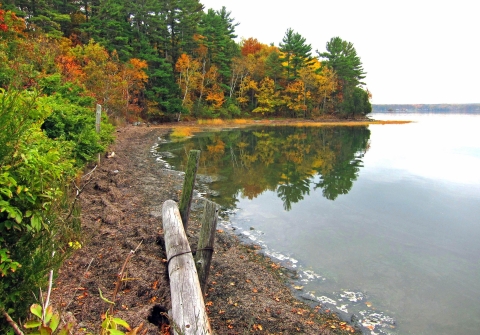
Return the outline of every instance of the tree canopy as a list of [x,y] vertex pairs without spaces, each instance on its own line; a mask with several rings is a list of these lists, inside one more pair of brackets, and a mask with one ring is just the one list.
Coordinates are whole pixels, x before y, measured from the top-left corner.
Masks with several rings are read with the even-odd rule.
[[[263,44],[253,36],[238,42],[235,30],[239,24],[227,8],[205,9],[199,0],[171,0],[159,1],[147,0],[139,2],[108,0],[103,1],[93,0],[16,1],[6,0],[3,4],[3,12],[13,14],[24,23],[21,34],[28,38],[44,38],[44,44],[60,42],[63,53],[66,48],[85,48],[89,45],[98,45],[107,53],[110,60],[92,64],[84,55],[82,60],[72,53],[51,59],[52,68],[59,66],[64,69],[76,67],[78,74],[85,72],[85,65],[91,72],[96,65],[98,75],[108,68],[110,75],[119,75],[123,68],[132,67],[132,59],[144,61],[145,65],[141,70],[146,74],[141,87],[137,85],[135,95],[129,95],[131,109],[137,110],[136,117],[153,120],[173,120],[182,117],[245,117],[266,113],[279,116],[314,117],[324,114],[347,116],[367,113],[369,109],[357,106],[359,100],[366,107],[365,99],[358,99],[360,92],[355,87],[364,88],[365,72],[353,44],[335,36],[326,43],[326,52],[318,52],[317,57],[312,56],[312,47],[303,36],[291,28],[287,29],[278,46]],[[8,75],[0,78],[0,85],[7,89]],[[11,38],[8,42],[4,33],[4,43],[17,43]],[[110,66],[112,61],[128,65]],[[112,106],[109,112],[118,114],[118,110]],[[67,74],[71,80],[75,75],[71,71]],[[115,84],[108,87],[115,91]],[[368,92],[363,98],[370,96]]]
[[326,52],[317,52],[319,56],[324,59],[323,64],[335,72],[339,81],[340,91],[337,95],[341,94],[341,98],[338,105],[342,113],[356,115],[363,115],[371,112],[371,106],[369,102],[369,92],[363,90],[360,86],[365,84],[363,80],[366,74],[364,71],[361,61],[352,43],[343,40],[339,37],[332,37],[326,44]]

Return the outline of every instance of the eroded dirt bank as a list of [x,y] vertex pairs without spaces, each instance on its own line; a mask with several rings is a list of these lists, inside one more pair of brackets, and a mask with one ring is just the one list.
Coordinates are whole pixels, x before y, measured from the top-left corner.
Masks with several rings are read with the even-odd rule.
[[[103,157],[101,163],[83,182],[91,178],[80,197],[83,245],[63,266],[56,281],[53,297],[54,304],[59,308],[73,313],[77,323],[76,334],[83,334],[86,330],[98,333],[102,316],[109,306],[99,297],[99,288],[107,299],[113,299],[116,276],[129,253],[141,244],[127,266],[127,279],[122,285],[116,300],[116,314],[133,326],[143,323],[148,334],[160,334],[159,327],[147,320],[159,319],[159,309],[170,309],[170,295],[165,263],[165,254],[162,248],[163,235],[161,217],[161,206],[164,201],[170,199],[178,201],[183,181],[181,173],[160,169],[149,149],[168,131],[168,127],[127,127],[117,129],[115,144],[108,151],[116,154],[111,158]],[[217,235],[207,295],[205,299],[211,324],[216,334],[350,334],[355,331],[351,326],[329,314],[323,314],[294,298],[278,266],[260,255],[254,246],[244,246],[235,237],[219,231]],[[193,211],[189,225],[190,243],[195,249],[200,212]]]

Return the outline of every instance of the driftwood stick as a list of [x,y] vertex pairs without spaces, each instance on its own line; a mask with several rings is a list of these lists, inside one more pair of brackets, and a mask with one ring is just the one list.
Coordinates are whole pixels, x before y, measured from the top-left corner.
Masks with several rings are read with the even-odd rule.
[[200,155],[200,150],[191,150],[189,153],[184,182],[182,190],[182,194],[179,206],[181,217],[185,231],[187,231],[188,226],[188,222],[193,193],[195,181]]
[[74,199],[70,207],[70,210],[68,214],[65,219],[65,221],[69,219],[73,212],[75,207],[75,205],[80,196],[84,189],[92,180],[92,174],[95,170],[97,168],[97,164],[92,170],[81,178],[82,179],[85,177],[90,176],[85,183],[81,188],[78,187],[74,181],[73,183],[76,189],[76,194]]
[[202,291],[204,295],[206,292],[206,288],[213,252],[214,241],[218,216],[218,212],[217,205],[213,202],[205,199],[205,204],[198,244],[197,252],[194,258]]
[[165,247],[168,259],[167,263],[170,282],[172,309],[172,319],[179,330],[174,329],[174,334],[193,335],[211,335],[212,331],[209,322],[206,311],[198,277],[190,247],[185,232],[177,205],[173,200],[167,200],[163,205],[162,214],[165,242]]
[[[117,293],[118,293],[119,289],[124,277],[127,264],[130,260],[131,258],[139,248],[142,244],[143,240],[136,246],[135,250],[131,250],[125,260],[120,271],[117,275],[117,279],[115,289],[114,289],[112,301],[115,303]],[[111,304],[109,308],[109,314],[113,316],[113,312],[114,304]]]
[[2,309],[1,311],[3,316],[6,320],[9,325],[13,328],[15,334],[18,335],[24,335],[24,334],[18,325],[10,316],[6,311]]

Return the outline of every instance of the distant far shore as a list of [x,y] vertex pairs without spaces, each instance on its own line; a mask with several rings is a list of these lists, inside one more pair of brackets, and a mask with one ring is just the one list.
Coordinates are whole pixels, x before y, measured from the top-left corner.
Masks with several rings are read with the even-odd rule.
[[480,103],[475,103],[473,104],[372,104],[372,110],[374,113],[393,112],[418,112],[441,113],[480,113]]

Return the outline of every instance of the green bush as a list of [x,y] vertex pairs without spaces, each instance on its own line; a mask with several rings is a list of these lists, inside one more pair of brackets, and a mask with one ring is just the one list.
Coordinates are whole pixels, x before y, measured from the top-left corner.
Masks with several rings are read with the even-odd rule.
[[[79,223],[74,216],[70,216],[72,199],[68,186],[84,163],[94,158],[112,139],[112,126],[103,123],[100,135],[95,132],[95,115],[93,110],[75,103],[80,101],[62,96],[63,86],[59,85],[53,95],[40,97],[37,93],[28,91],[16,92],[0,91],[0,277],[0,309],[6,310],[17,318],[25,314],[39,288],[46,284],[48,271],[59,268],[62,261],[67,255],[68,243],[77,240]],[[48,84],[55,85],[59,83],[54,80]],[[0,323],[0,334],[4,330]]]
[[[105,122],[101,123],[101,130],[98,135],[95,130],[95,115],[90,109],[73,104],[69,99],[63,97],[57,93],[51,96],[42,98],[41,103],[47,105],[52,109],[52,113],[47,117],[41,127],[49,138],[61,141],[69,144],[72,149],[72,157],[75,159],[77,166],[83,166],[86,162],[94,160],[97,154],[106,150],[107,145],[113,141],[113,126]],[[106,120],[104,115],[104,121]]]

